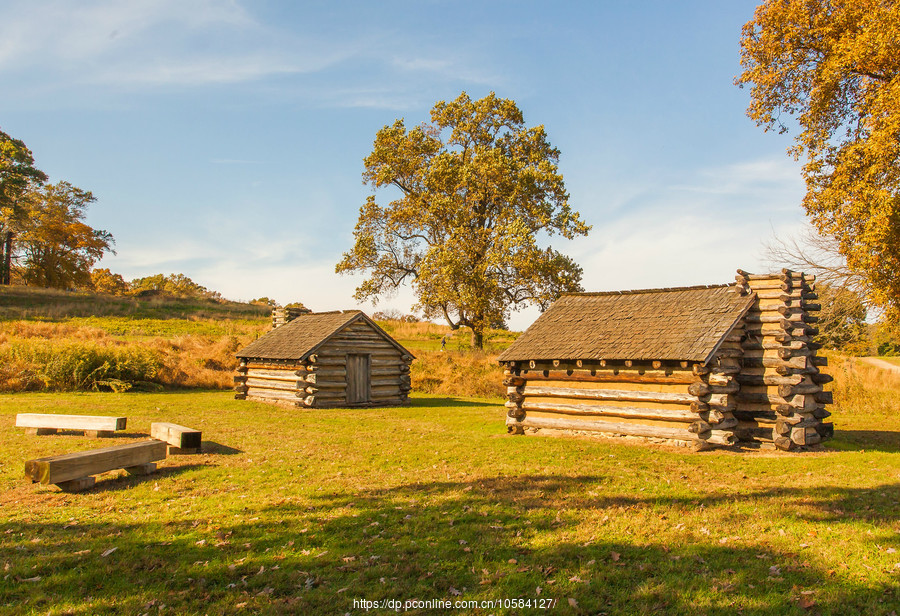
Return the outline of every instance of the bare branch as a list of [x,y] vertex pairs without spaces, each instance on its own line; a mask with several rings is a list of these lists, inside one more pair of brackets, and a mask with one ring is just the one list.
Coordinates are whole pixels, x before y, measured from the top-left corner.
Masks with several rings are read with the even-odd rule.
[[850,268],[841,252],[836,238],[818,234],[812,226],[806,226],[798,236],[785,238],[774,235],[772,239],[765,243],[765,257],[769,266],[773,269],[784,267],[815,275],[819,282],[833,286],[849,289],[862,296],[866,295],[867,288],[864,277]]

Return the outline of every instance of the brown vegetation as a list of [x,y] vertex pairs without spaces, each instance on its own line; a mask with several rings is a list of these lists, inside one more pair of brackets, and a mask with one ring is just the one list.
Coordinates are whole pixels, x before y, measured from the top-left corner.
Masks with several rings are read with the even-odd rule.
[[154,384],[168,387],[231,388],[232,374],[237,365],[233,352],[256,337],[254,331],[220,336],[185,334],[169,337],[154,337],[126,338],[114,336],[99,328],[63,323],[13,321],[0,324],[0,391],[94,389],[112,387],[127,388],[134,384]]
[[411,366],[411,376],[413,392],[491,398],[499,398],[505,396],[505,388],[502,384],[502,370],[497,361],[497,354],[473,351],[463,352],[417,351],[417,358]]

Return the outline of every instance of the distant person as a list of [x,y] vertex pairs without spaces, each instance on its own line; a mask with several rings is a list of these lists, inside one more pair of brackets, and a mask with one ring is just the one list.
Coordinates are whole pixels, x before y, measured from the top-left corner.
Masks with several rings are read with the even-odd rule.
[[441,340],[441,344],[440,351],[443,352],[445,351],[446,343],[446,336],[443,336]]

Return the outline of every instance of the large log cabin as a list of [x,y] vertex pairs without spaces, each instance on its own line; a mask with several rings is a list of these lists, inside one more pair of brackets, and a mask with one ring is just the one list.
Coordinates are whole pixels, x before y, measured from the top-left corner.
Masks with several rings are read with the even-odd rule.
[[817,369],[827,362],[815,354],[819,346],[810,339],[818,331],[809,325],[817,320],[813,277],[787,270],[775,274],[755,275],[739,270],[735,284],[563,295],[500,357],[508,394],[506,423],[511,434],[543,429],[601,432],[688,442],[700,449],[752,442],[785,450],[812,447],[834,433],[825,406],[832,396],[821,387],[832,379]]
[[240,364],[235,377],[235,398],[261,401],[289,406],[314,408],[388,406],[407,404],[410,387],[409,367],[414,357],[360,310],[316,313],[306,311],[299,313],[278,312],[275,316],[273,329],[237,353]]

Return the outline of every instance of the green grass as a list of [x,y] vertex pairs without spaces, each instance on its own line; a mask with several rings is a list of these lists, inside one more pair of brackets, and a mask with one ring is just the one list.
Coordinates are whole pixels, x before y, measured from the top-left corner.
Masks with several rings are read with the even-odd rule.
[[76,317],[119,316],[137,319],[250,319],[267,317],[271,312],[268,307],[237,302],[194,299],[155,297],[147,298],[117,297],[93,293],[15,286],[0,287],[0,320],[14,320],[25,319],[61,321]]
[[882,356],[878,358],[897,365],[900,365],[900,357],[892,356]]
[[99,329],[111,335],[124,338],[157,337],[171,337],[189,335],[217,337],[263,331],[268,327],[268,321],[260,318],[250,319],[207,319],[201,320],[136,318],[116,316],[92,317],[73,317],[65,320],[68,324]]
[[[441,347],[440,340],[416,338],[412,339],[406,338],[397,341],[406,348],[412,351],[418,350],[435,351],[439,351]],[[468,338],[464,339],[454,338],[446,344],[446,351],[472,351],[471,341]],[[512,344],[513,340],[503,340],[498,342],[486,341],[484,351],[490,353],[498,353],[504,350]]]
[[[798,454],[705,452],[611,440],[505,435],[500,401],[416,396],[411,407],[398,409],[298,411],[235,400],[220,391],[158,394],[20,394],[0,396],[0,614],[362,614],[353,599],[549,599],[557,602],[554,609],[459,609],[456,613],[665,614],[890,614],[900,603],[900,426],[895,407],[879,410],[876,418],[847,402],[835,413],[838,435],[824,453]],[[90,492],[65,495],[52,486],[31,485],[21,476],[25,459],[137,440],[159,419],[203,429],[206,448],[204,455],[169,457],[155,476],[105,475]],[[128,435],[100,441],[72,435],[28,436],[13,427],[15,413],[28,411],[128,415]]]

